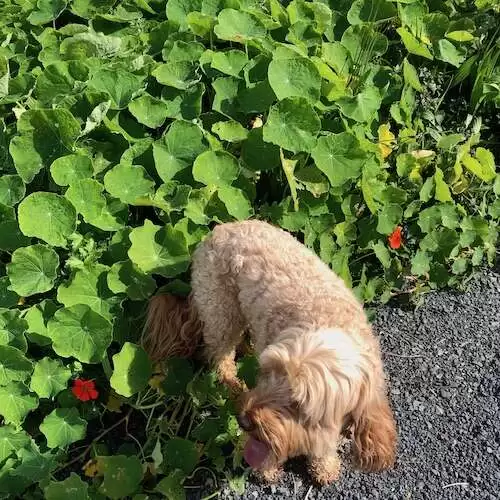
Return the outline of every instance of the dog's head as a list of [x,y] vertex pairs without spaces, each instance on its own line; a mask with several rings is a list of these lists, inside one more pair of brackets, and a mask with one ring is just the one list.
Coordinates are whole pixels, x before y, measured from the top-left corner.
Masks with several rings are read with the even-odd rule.
[[260,376],[256,387],[242,396],[238,420],[241,428],[250,435],[245,450],[245,458],[249,465],[257,469],[273,464],[280,464],[291,457],[305,454],[320,456],[336,445],[339,435],[359,401],[366,394],[370,367],[367,359],[351,336],[340,330],[325,330],[311,331],[295,328],[286,331],[272,344],[263,351],[260,357]]

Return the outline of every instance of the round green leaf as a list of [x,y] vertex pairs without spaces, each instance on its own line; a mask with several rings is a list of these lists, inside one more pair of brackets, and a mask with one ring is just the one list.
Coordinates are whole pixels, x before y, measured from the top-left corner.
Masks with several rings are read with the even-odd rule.
[[8,458],[23,448],[27,447],[30,443],[31,439],[29,435],[24,430],[18,429],[10,425],[2,425],[0,428],[0,463],[3,463]]
[[88,491],[88,484],[81,479],[77,474],[71,473],[67,479],[59,482],[52,481],[44,490],[45,500],[89,500]]
[[11,289],[21,296],[25,297],[48,291],[53,287],[58,274],[59,262],[59,258],[57,254],[53,249],[41,244],[39,244],[17,249],[12,255],[11,262],[7,266],[7,273],[11,283]]
[[163,138],[153,144],[153,154],[155,162],[155,166],[158,174],[165,183],[172,180],[176,175],[192,165],[197,156],[207,149],[204,139],[202,130],[195,124],[182,120],[175,120]]
[[273,59],[269,65],[268,72],[269,83],[279,100],[291,97],[302,97],[314,103],[319,100],[321,88],[321,77],[318,70],[313,62],[309,59],[301,57],[296,58],[278,59]]
[[238,122],[230,120],[232,121],[223,121],[217,122],[212,125],[212,131],[219,136],[220,139],[225,141],[232,142],[239,142],[245,140],[248,136],[249,131]]
[[222,186],[218,188],[217,194],[219,198],[224,204],[229,214],[238,220],[244,220],[249,218],[253,213],[252,206],[246,194],[242,190],[232,186]]
[[0,204],[8,206],[13,206],[15,205],[24,198],[26,190],[25,185],[23,181],[20,176],[16,175],[2,175],[0,178]]
[[29,377],[33,370],[33,365],[31,361],[25,357],[19,349],[8,345],[0,345],[0,386],[5,386],[11,382],[17,381],[24,382]]
[[397,10],[391,2],[386,0],[355,0],[347,13],[347,19],[351,25],[361,24],[367,22],[376,22],[389,19],[397,15]]
[[84,438],[86,433],[87,423],[84,419],[80,418],[77,408],[58,408],[53,410],[50,414],[46,416],[40,426],[40,430],[45,436],[47,440],[47,446],[50,448],[65,448],[71,444]]
[[67,238],[76,230],[76,211],[72,204],[64,197],[53,193],[45,192],[35,192],[26,197],[20,204],[18,209],[19,225],[21,230],[24,235],[38,238],[54,246],[65,247],[67,242]]
[[38,407],[38,399],[36,395],[32,394],[24,384],[20,382],[12,382],[3,387],[0,387],[0,415],[4,417],[5,423],[19,426],[24,420],[27,414]]
[[107,275],[107,280],[108,286],[114,294],[126,293],[131,300],[146,300],[155,291],[156,283],[154,279],[141,271],[129,260],[122,262],[118,262],[113,265]]
[[65,367],[60,360],[56,360],[46,357],[36,362],[34,368],[30,383],[30,389],[34,392],[41,398],[53,398],[60,392],[67,388],[67,383],[71,376],[71,370]]
[[152,73],[152,74],[160,84],[182,90],[186,90],[192,87],[200,81],[200,76],[198,76],[197,66],[195,63],[188,61],[176,61],[159,65]]
[[255,171],[262,171],[274,169],[280,166],[280,151],[279,147],[263,140],[263,131],[262,127],[261,127],[250,130],[248,137],[242,144],[241,157],[246,167]]
[[92,310],[86,305],[79,304],[58,310],[48,324],[48,333],[53,343],[53,349],[61,357],[74,357],[78,360],[85,363],[100,363],[112,341],[112,324],[103,317]]
[[111,499],[121,499],[132,495],[138,487],[143,477],[143,469],[140,460],[134,456],[130,457],[119,455],[117,456],[112,456],[98,457],[99,462],[102,463],[104,479],[99,489],[100,493]]
[[135,204],[139,198],[153,196],[155,183],[151,179],[144,168],[140,165],[124,164],[119,164],[105,174],[104,181],[104,185],[107,191],[113,196],[128,204]]
[[93,167],[92,160],[87,156],[80,154],[71,154],[59,158],[54,161],[50,167],[50,170],[52,177],[56,183],[61,186],[65,186],[70,185],[78,180],[92,177],[93,173]]
[[216,52],[212,55],[211,66],[219,71],[228,75],[238,77],[248,60],[247,56],[244,52],[237,50],[230,50],[223,52]]
[[140,123],[153,129],[161,127],[169,115],[169,109],[167,103],[148,94],[145,94],[134,100],[129,104],[128,109],[137,120]]
[[44,300],[34,305],[25,312],[24,318],[28,324],[27,335],[30,341],[42,346],[50,345],[51,341],[48,335],[46,326],[48,321],[58,309],[58,305],[52,300]]
[[74,273],[70,281],[60,285],[57,292],[57,300],[67,307],[79,304],[86,304],[93,310],[102,316],[109,319],[112,303],[108,301],[112,296],[106,285],[106,274],[108,271],[108,267],[101,264],[96,264],[92,265],[88,264]]
[[321,128],[320,118],[306,99],[300,98],[287,98],[272,106],[266,123],[263,128],[263,137],[264,141],[270,142],[295,153],[302,151],[309,152],[313,149],[316,143],[316,138]]
[[376,117],[376,113],[380,108],[382,100],[379,90],[375,87],[370,87],[353,97],[345,97],[338,100],[337,103],[342,113],[349,118],[359,122],[369,122]]
[[25,353],[27,350],[27,343],[24,335],[27,329],[27,322],[24,318],[20,317],[20,311],[16,309],[0,309],[0,345],[8,345],[16,348]]
[[80,134],[80,124],[67,108],[59,108],[57,109],[33,109],[25,111],[20,117],[17,123],[18,135],[13,138],[9,145],[9,150],[14,162],[16,170],[24,182],[28,183],[32,181],[37,173],[45,167],[49,167],[56,158],[72,153],[75,142]]
[[166,277],[173,277],[183,272],[188,268],[190,260],[185,235],[180,231],[168,225],[163,228],[155,225],[150,221],[146,219],[143,226],[132,229],[129,237],[132,244],[128,252],[131,261],[139,267],[139,269],[148,274],[159,274]]
[[195,443],[188,440],[176,437],[169,440],[165,443],[163,450],[163,454],[170,470],[180,469],[186,474],[190,474],[196,466],[199,460],[199,453]]
[[237,158],[225,151],[206,151],[198,156],[195,161],[193,167],[193,176],[195,180],[206,185],[211,185],[220,186],[229,185],[238,177],[240,169]]
[[119,353],[115,354],[113,357],[114,370],[110,380],[111,387],[119,394],[127,398],[137,393],[145,388],[152,374],[152,365],[145,351],[140,347],[132,343],[126,342]]
[[326,175],[332,186],[340,186],[349,180],[358,178],[367,159],[366,153],[362,150],[356,137],[346,132],[338,134],[330,134],[319,138],[316,146],[312,152],[312,156],[318,168]]
[[235,42],[244,43],[253,39],[263,38],[266,34],[266,30],[263,24],[256,17],[249,13],[244,11],[232,9],[223,9],[219,14],[217,19],[219,23],[215,26],[214,31],[218,38]]
[[105,231],[116,231],[122,228],[128,212],[127,207],[121,203],[114,202],[107,199],[104,193],[104,186],[94,179],[81,179],[74,182],[68,189],[65,194],[66,197],[83,217],[85,222]]

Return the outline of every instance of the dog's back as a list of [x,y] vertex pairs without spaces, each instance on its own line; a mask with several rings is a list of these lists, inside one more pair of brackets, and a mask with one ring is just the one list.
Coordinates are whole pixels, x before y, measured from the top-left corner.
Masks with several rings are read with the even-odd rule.
[[213,287],[213,282],[218,281],[237,298],[239,308],[250,329],[259,332],[262,348],[280,332],[289,326],[306,325],[317,328],[328,327],[363,330],[369,330],[362,307],[341,279],[314,253],[285,231],[261,221],[250,220],[242,222],[224,224],[216,227],[211,236],[198,247],[193,258],[192,280],[194,289],[198,291]]

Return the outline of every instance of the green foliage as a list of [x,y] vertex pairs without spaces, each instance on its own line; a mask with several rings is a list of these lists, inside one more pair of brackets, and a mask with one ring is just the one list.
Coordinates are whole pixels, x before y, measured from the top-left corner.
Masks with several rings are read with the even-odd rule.
[[[445,286],[461,286],[480,265],[493,264],[497,253],[500,194],[497,141],[492,132],[500,98],[497,6],[493,1],[361,0],[350,2],[251,0],[29,0],[5,0],[0,8],[0,249],[0,430],[0,496],[7,498],[157,498],[185,498],[184,482],[201,463],[242,491],[242,437],[227,390],[216,382],[216,375],[190,360],[175,359],[153,366],[139,344],[147,302],[159,287],[186,296],[192,252],[214,224],[254,217],[270,221],[297,235],[346,281],[364,302],[376,304],[404,295],[416,303],[423,293]],[[259,365],[252,355],[238,360],[239,374],[251,388],[255,383]],[[98,400],[80,401],[71,388],[77,378],[95,385]],[[403,242],[398,248],[389,237],[400,226]],[[462,95],[470,96],[469,111],[460,106]]]

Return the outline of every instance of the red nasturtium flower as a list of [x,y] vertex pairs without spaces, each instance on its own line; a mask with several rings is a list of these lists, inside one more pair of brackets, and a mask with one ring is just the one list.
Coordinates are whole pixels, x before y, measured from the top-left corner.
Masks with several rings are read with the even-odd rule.
[[95,387],[95,384],[93,380],[87,380],[79,378],[73,381],[72,391],[75,397],[82,401],[86,401],[93,400],[97,399],[99,394]]
[[391,249],[399,249],[403,243],[402,228],[401,226],[397,226],[394,230],[389,236],[388,239],[389,245]]

